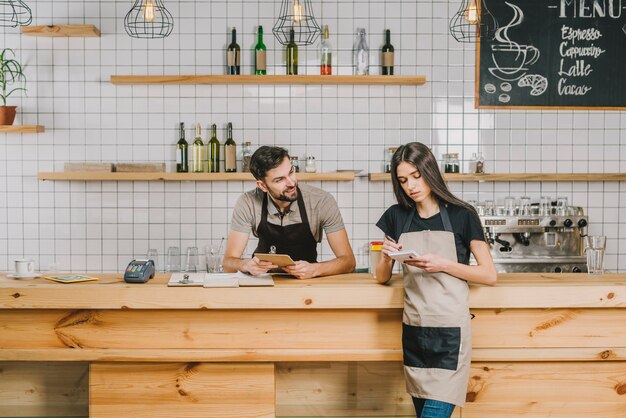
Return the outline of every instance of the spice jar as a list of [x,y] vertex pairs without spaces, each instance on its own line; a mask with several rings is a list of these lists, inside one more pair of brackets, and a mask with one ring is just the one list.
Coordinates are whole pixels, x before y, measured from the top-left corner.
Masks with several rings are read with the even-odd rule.
[[307,157],[306,165],[305,166],[305,172],[309,173],[313,173],[317,171],[316,166],[315,157],[310,155],[310,156]]
[[383,241],[370,241],[370,263],[369,270],[371,274],[375,275],[376,267],[379,261],[382,251]]
[[300,172],[299,162],[299,158],[296,156],[291,156],[290,158],[291,164],[294,168],[294,170],[296,173]]
[[458,157],[458,153],[446,153],[448,154],[443,154],[444,164],[444,173],[459,173],[460,169]]

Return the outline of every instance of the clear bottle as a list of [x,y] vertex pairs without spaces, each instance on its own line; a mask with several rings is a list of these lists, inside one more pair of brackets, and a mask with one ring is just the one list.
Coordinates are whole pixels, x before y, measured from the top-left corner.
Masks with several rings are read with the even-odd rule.
[[321,61],[320,70],[320,75],[332,75],[332,51],[331,46],[328,40],[329,34],[328,25],[324,25],[323,29],[323,33],[320,48]]
[[384,169],[385,173],[390,173],[391,171],[391,166],[392,158],[395,153],[397,149],[397,147],[389,147],[385,155],[385,164]]
[[236,28],[232,27],[232,41],[229,45],[227,49],[227,74],[232,75],[240,75],[241,55],[240,47],[236,41]]
[[216,133],[217,129],[216,124],[212,124],[211,131],[211,138],[208,144],[208,154],[209,156],[207,172],[215,173],[219,172],[220,148],[220,143],[217,137]]
[[194,141],[192,145],[192,160],[191,171],[196,173],[205,171],[205,147],[201,137],[201,128],[200,123],[196,123],[195,136]]
[[286,75],[298,75],[298,47],[294,40],[295,36],[294,28],[290,29],[289,42],[287,46],[286,53]]
[[266,47],[263,41],[263,27],[259,25],[258,30],[258,39],[257,43],[255,47],[255,75],[266,75]]
[[250,172],[250,162],[252,154],[252,151],[251,142],[247,141],[243,143],[242,152],[242,171],[245,172]]
[[382,56],[382,75],[394,75],[394,48],[390,41],[390,29],[386,29],[385,36],[386,42],[383,46],[381,50]]
[[296,173],[300,172],[299,161],[298,157],[296,156],[291,156],[290,159],[291,163],[294,168],[294,170]]
[[185,138],[184,122],[180,123],[179,137],[179,141],[177,142],[176,157],[176,172],[189,172],[188,163],[188,144]]
[[232,123],[229,121],[227,131],[227,139],[224,145],[224,151],[225,155],[224,162],[224,172],[236,172],[236,143],[233,139],[232,134]]
[[364,28],[357,28],[357,35],[354,46],[354,75],[369,75],[369,48],[367,44],[366,37],[366,32]]
[[485,160],[483,155],[482,152],[478,152],[475,156],[474,161],[474,172],[477,174],[483,174],[484,172],[484,164]]
[[310,155],[310,156],[307,157],[307,160],[305,166],[305,172],[310,173],[314,173],[317,171],[315,157]]

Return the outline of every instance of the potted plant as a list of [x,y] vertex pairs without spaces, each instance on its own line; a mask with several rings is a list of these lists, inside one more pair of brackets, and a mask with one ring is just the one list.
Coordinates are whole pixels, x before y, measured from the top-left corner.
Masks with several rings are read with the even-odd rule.
[[21,90],[27,90],[23,87],[10,88],[12,84],[26,81],[22,66],[16,59],[9,57],[9,51],[14,57],[15,55],[13,50],[5,47],[0,54],[0,96],[2,100],[2,106],[0,106],[0,125],[12,125],[14,121],[16,113],[16,106],[6,106],[6,101],[9,96],[16,91]]

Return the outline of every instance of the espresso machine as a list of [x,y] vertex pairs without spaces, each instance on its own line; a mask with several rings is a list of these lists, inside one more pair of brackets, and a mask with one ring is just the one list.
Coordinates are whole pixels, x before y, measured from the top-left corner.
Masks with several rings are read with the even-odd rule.
[[490,200],[475,205],[489,244],[496,268],[499,273],[542,272],[587,272],[586,259],[584,255],[584,239],[588,220],[581,207],[569,206],[566,198],[558,198],[555,202],[549,197],[542,197],[540,202],[534,203],[527,197],[518,198],[506,197],[503,206],[497,206]]

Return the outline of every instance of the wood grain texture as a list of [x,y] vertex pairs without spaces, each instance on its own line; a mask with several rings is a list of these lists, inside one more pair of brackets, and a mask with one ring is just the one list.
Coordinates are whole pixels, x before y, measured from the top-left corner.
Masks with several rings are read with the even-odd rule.
[[[626,181],[626,173],[512,173],[490,174],[457,174],[445,173],[443,176],[446,181],[453,182],[570,182],[579,181],[586,182],[609,181]],[[388,173],[369,173],[369,181],[391,181],[391,175]]]
[[16,125],[0,125],[0,133],[37,133],[44,132],[45,130],[44,126],[40,125],[26,125],[22,126]]
[[[163,172],[120,172],[104,173],[82,172],[38,172],[38,180],[58,180],[91,181],[255,181],[251,173],[185,173]],[[331,172],[329,173],[298,173],[297,178],[301,181],[353,181],[355,177],[354,172]]]
[[195,75],[165,76],[133,76],[111,75],[111,84],[226,84],[247,84],[260,85],[293,84],[303,85],[308,84],[331,85],[423,85],[426,81],[425,76],[358,76],[340,75],[332,76],[310,75]]
[[100,31],[95,25],[89,24],[82,24],[80,25],[56,25],[34,26],[21,26],[21,31],[23,35],[45,37],[100,37]]
[[275,409],[274,364],[227,364],[187,363],[135,364],[97,363],[90,366],[90,418],[118,418],[123,416],[136,418],[207,417],[252,418],[275,417]]

